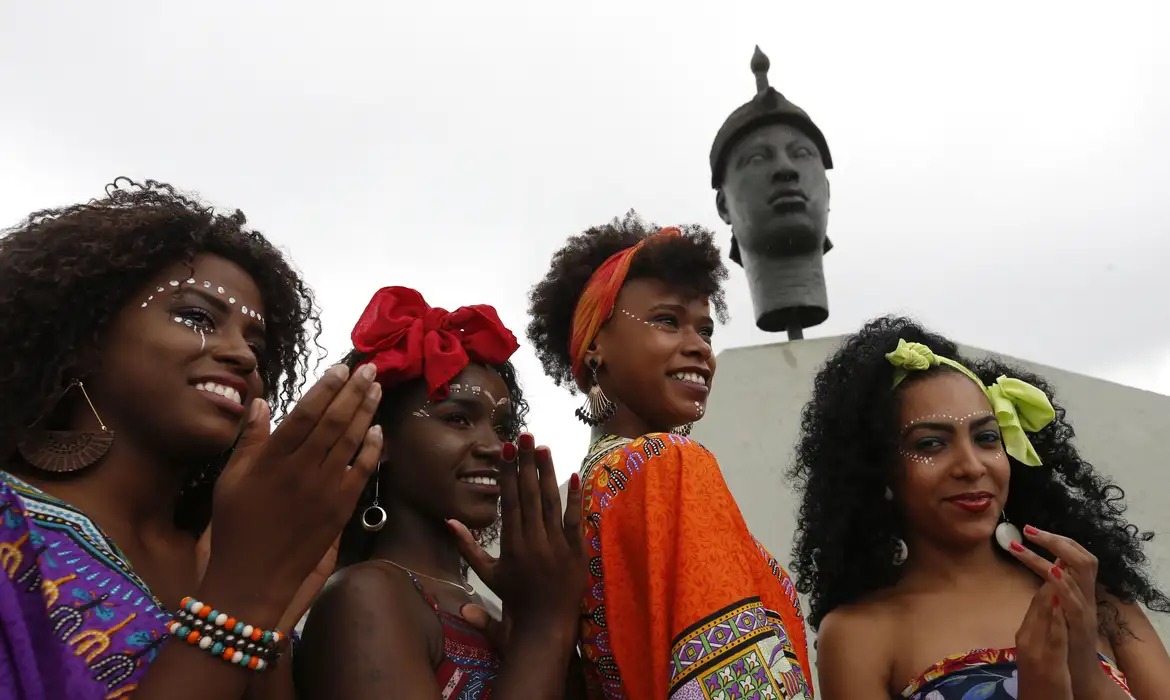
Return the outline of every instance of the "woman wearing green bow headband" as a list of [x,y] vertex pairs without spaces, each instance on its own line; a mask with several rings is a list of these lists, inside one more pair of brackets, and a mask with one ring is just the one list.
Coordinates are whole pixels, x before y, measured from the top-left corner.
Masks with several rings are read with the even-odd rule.
[[1170,613],[1170,599],[1151,581],[1141,544],[1151,537],[1123,519],[1122,490],[1094,471],[1072,444],[1073,431],[1043,379],[993,360],[974,362],[958,357],[955,344],[905,319],[888,317],[873,321],[848,339],[817,376],[812,399],[805,408],[794,478],[804,491],[793,566],[800,590],[811,597],[811,625],[818,630],[818,663],[822,700],[874,700],[897,697],[919,700],[983,699],[1072,700],[1166,697],[1170,690],[1170,658],[1140,605]]

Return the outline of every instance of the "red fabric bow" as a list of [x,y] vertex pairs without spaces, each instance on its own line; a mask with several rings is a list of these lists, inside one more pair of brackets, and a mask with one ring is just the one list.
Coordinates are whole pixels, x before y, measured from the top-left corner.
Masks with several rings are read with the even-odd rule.
[[452,312],[429,306],[417,291],[404,287],[385,287],[376,292],[350,334],[354,348],[368,357],[362,364],[373,363],[377,370],[377,381],[387,388],[421,376],[425,377],[429,397],[441,397],[448,383],[473,361],[489,365],[498,365],[508,360],[519,346],[515,336],[503,324],[494,308],[487,305],[464,306]]

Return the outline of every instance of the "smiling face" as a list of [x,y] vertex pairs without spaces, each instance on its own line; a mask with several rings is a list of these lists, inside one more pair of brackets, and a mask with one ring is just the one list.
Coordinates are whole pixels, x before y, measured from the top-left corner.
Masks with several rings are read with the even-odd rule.
[[662,432],[698,420],[704,413],[716,366],[711,343],[714,327],[707,298],[680,293],[661,281],[649,278],[637,278],[627,282],[620,291],[612,317],[602,328],[594,342],[595,350],[585,356],[599,359],[601,366],[599,372],[602,388],[608,397],[626,408],[640,420],[639,432]]
[[478,364],[471,364],[452,380],[447,397],[438,401],[427,401],[424,382],[415,381],[394,395],[390,418],[385,426],[387,450],[382,464],[381,489],[384,498],[417,510],[434,519],[457,519],[473,530],[489,527],[498,517],[499,489],[496,479],[498,462],[503,441],[514,432],[514,412],[507,385],[496,371]]
[[823,249],[827,228],[829,197],[829,186],[822,157],[812,140],[800,130],[790,125],[774,123],[756,127],[741,138],[728,153],[725,177],[717,198],[717,205],[721,218],[730,225],[742,254],[768,257],[810,253]]
[[[243,425],[247,402],[264,394],[257,366],[264,353],[263,299],[252,277],[233,262],[213,254],[199,254],[188,263],[177,263],[159,272],[151,282],[136,293],[112,321],[102,337],[99,370],[86,384],[97,409],[115,432],[133,433],[138,440],[167,452],[198,461],[223,453],[233,445]],[[79,405],[73,413],[85,421],[88,408]]]
[[899,391],[900,411],[898,446],[899,479],[893,487],[908,528],[919,536],[964,545],[990,540],[1008,496],[1011,464],[1004,452],[999,430],[986,395],[975,383],[958,372],[942,370],[904,385]]

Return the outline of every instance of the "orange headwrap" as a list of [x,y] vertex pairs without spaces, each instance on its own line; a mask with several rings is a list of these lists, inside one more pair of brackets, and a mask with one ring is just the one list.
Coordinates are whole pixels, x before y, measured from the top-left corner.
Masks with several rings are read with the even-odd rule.
[[586,284],[575,309],[572,321],[569,354],[574,377],[580,382],[583,378],[585,353],[603,324],[609,319],[613,312],[619,292],[625,281],[631,264],[638,251],[650,240],[658,237],[683,235],[678,227],[667,227],[644,238],[635,245],[612,255],[593,273]]

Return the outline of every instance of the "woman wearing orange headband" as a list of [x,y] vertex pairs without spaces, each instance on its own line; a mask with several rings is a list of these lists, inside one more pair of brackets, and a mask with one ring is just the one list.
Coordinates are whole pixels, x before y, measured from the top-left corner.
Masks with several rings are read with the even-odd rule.
[[593,442],[582,469],[584,533],[590,558],[590,586],[582,602],[581,639],[589,698],[653,700],[723,697],[810,698],[804,624],[794,588],[784,571],[750,534],[712,454],[687,437],[692,423],[702,417],[716,365],[711,343],[715,317],[726,315],[722,284],[728,275],[711,233],[697,226],[661,229],[646,226],[632,214],[575,236],[554,256],[547,276],[532,290],[528,333],[547,374],[562,386],[588,394],[577,416],[593,427]]

